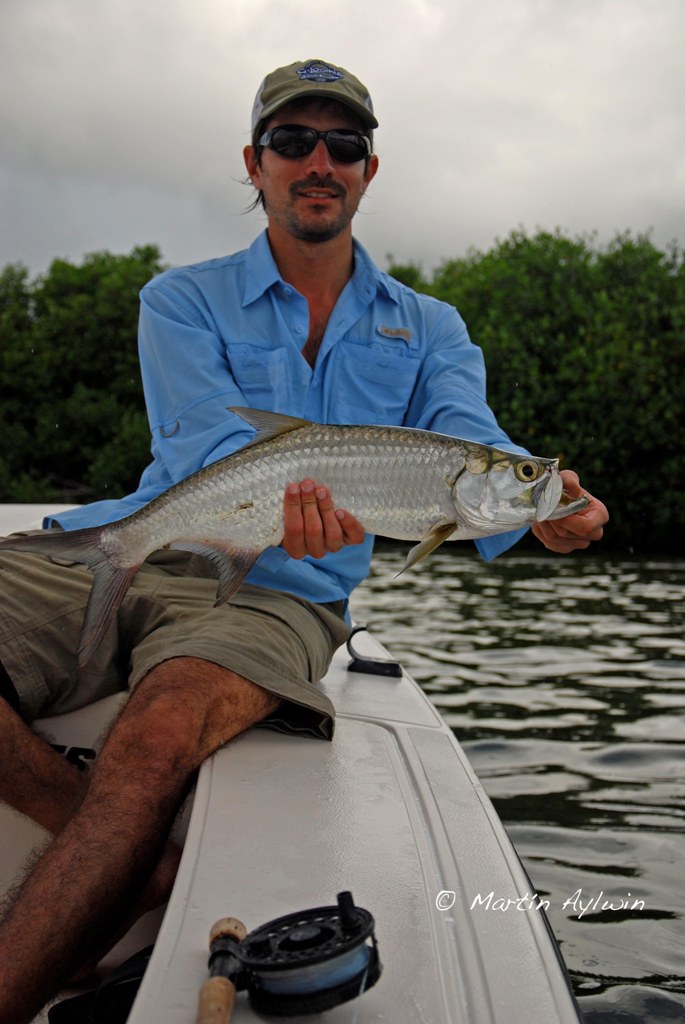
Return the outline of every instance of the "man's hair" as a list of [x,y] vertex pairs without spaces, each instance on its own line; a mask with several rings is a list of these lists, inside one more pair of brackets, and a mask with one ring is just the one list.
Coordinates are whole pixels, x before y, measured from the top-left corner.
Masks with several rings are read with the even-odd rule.
[[[261,154],[264,147],[260,146],[259,142],[273,116],[273,114],[257,124],[252,133],[251,143],[255,151],[257,162],[261,167]],[[246,212],[250,212],[261,207],[264,211],[266,207],[262,190],[257,190],[257,194],[247,207]],[[361,120],[357,118],[353,111],[349,109],[349,113],[359,121],[358,128],[370,141],[371,151],[370,156],[373,152],[373,130],[364,126]],[[304,108],[312,103],[312,97],[305,97],[288,104],[295,110]],[[324,102],[337,106],[341,105],[336,99]],[[252,185],[252,181],[249,177],[243,180],[245,184]],[[365,164],[368,164],[369,155],[365,159]]]
[[[258,123],[253,131],[252,136],[251,143],[255,151],[257,162],[261,167],[261,155],[263,148],[259,143],[268,123],[269,118]],[[256,195],[248,206],[246,212],[251,212],[258,208],[266,209],[263,193],[261,189],[256,189]],[[249,185],[253,185],[252,178],[245,178],[245,183]]]

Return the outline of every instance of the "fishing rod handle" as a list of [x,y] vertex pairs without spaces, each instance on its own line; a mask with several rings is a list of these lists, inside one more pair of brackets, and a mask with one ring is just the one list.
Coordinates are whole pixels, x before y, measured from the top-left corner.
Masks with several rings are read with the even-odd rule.
[[199,994],[196,1024],[228,1024],[232,1013],[236,992],[235,985],[227,978],[220,976],[208,978],[203,984]]
[[[228,1024],[232,1012],[236,991],[232,974],[221,974],[221,968],[226,965],[217,958],[216,963],[212,963],[214,954],[218,952],[219,944],[224,940],[229,940],[229,946],[234,942],[238,943],[244,939],[247,933],[245,925],[237,918],[221,918],[215,923],[210,932],[209,945],[212,968],[212,976],[203,983],[199,994],[196,1024]],[[230,964],[234,957],[229,957]]]

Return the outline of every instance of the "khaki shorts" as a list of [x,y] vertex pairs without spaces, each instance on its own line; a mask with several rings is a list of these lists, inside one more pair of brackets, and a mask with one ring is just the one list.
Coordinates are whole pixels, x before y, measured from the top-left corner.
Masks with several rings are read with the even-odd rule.
[[289,731],[306,732],[328,738],[333,734],[334,706],[316,687],[329,665],[334,651],[349,635],[341,603],[318,605],[292,595],[244,584],[229,602],[215,609],[217,583],[212,565],[205,559],[184,552],[158,551],[143,564],[121,605],[117,618],[88,664],[79,670],[75,654],[92,581],[91,573],[79,564],[55,563],[47,557],[4,550],[0,555],[0,660],[17,691],[22,716],[28,721],[73,710],[133,686],[160,662],[181,656],[201,658],[225,666],[286,700],[266,723]]

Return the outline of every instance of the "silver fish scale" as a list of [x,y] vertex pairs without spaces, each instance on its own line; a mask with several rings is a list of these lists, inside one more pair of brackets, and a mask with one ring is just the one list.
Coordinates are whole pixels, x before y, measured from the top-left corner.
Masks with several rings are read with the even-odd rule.
[[183,539],[260,550],[282,540],[283,492],[287,484],[310,477],[330,487],[336,506],[346,508],[358,518],[367,531],[398,539],[417,540],[439,519],[454,520],[450,482],[464,466],[466,445],[458,439],[393,428],[311,424],[239,451],[199,471],[127,519],[110,526],[102,542],[121,565],[135,565],[152,551]]
[[352,511],[369,532],[402,539],[417,540],[438,519],[446,516],[454,518],[454,508],[451,501],[451,487],[448,483],[465,464],[455,445],[430,443],[422,436],[402,431],[372,431],[352,428],[338,428],[339,433],[317,452],[313,447],[311,453],[312,475],[331,487],[335,503]]

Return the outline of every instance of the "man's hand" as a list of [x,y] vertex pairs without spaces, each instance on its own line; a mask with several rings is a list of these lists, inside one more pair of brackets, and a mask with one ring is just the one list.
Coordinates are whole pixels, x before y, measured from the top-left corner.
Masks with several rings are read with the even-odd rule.
[[300,559],[308,555],[321,559],[325,554],[340,550],[343,546],[362,543],[366,533],[358,520],[347,511],[335,508],[330,490],[310,479],[306,479],[298,483],[289,484],[284,494],[284,536],[281,545],[292,558]]
[[548,549],[560,553],[566,554],[579,549],[586,549],[592,541],[600,540],[603,535],[603,527],[609,519],[608,511],[602,502],[595,498],[581,487],[578,475],[570,470],[563,470],[560,475],[564,486],[564,490],[572,499],[585,495],[589,500],[589,505],[581,511],[559,520],[549,520],[533,523],[532,532]]

